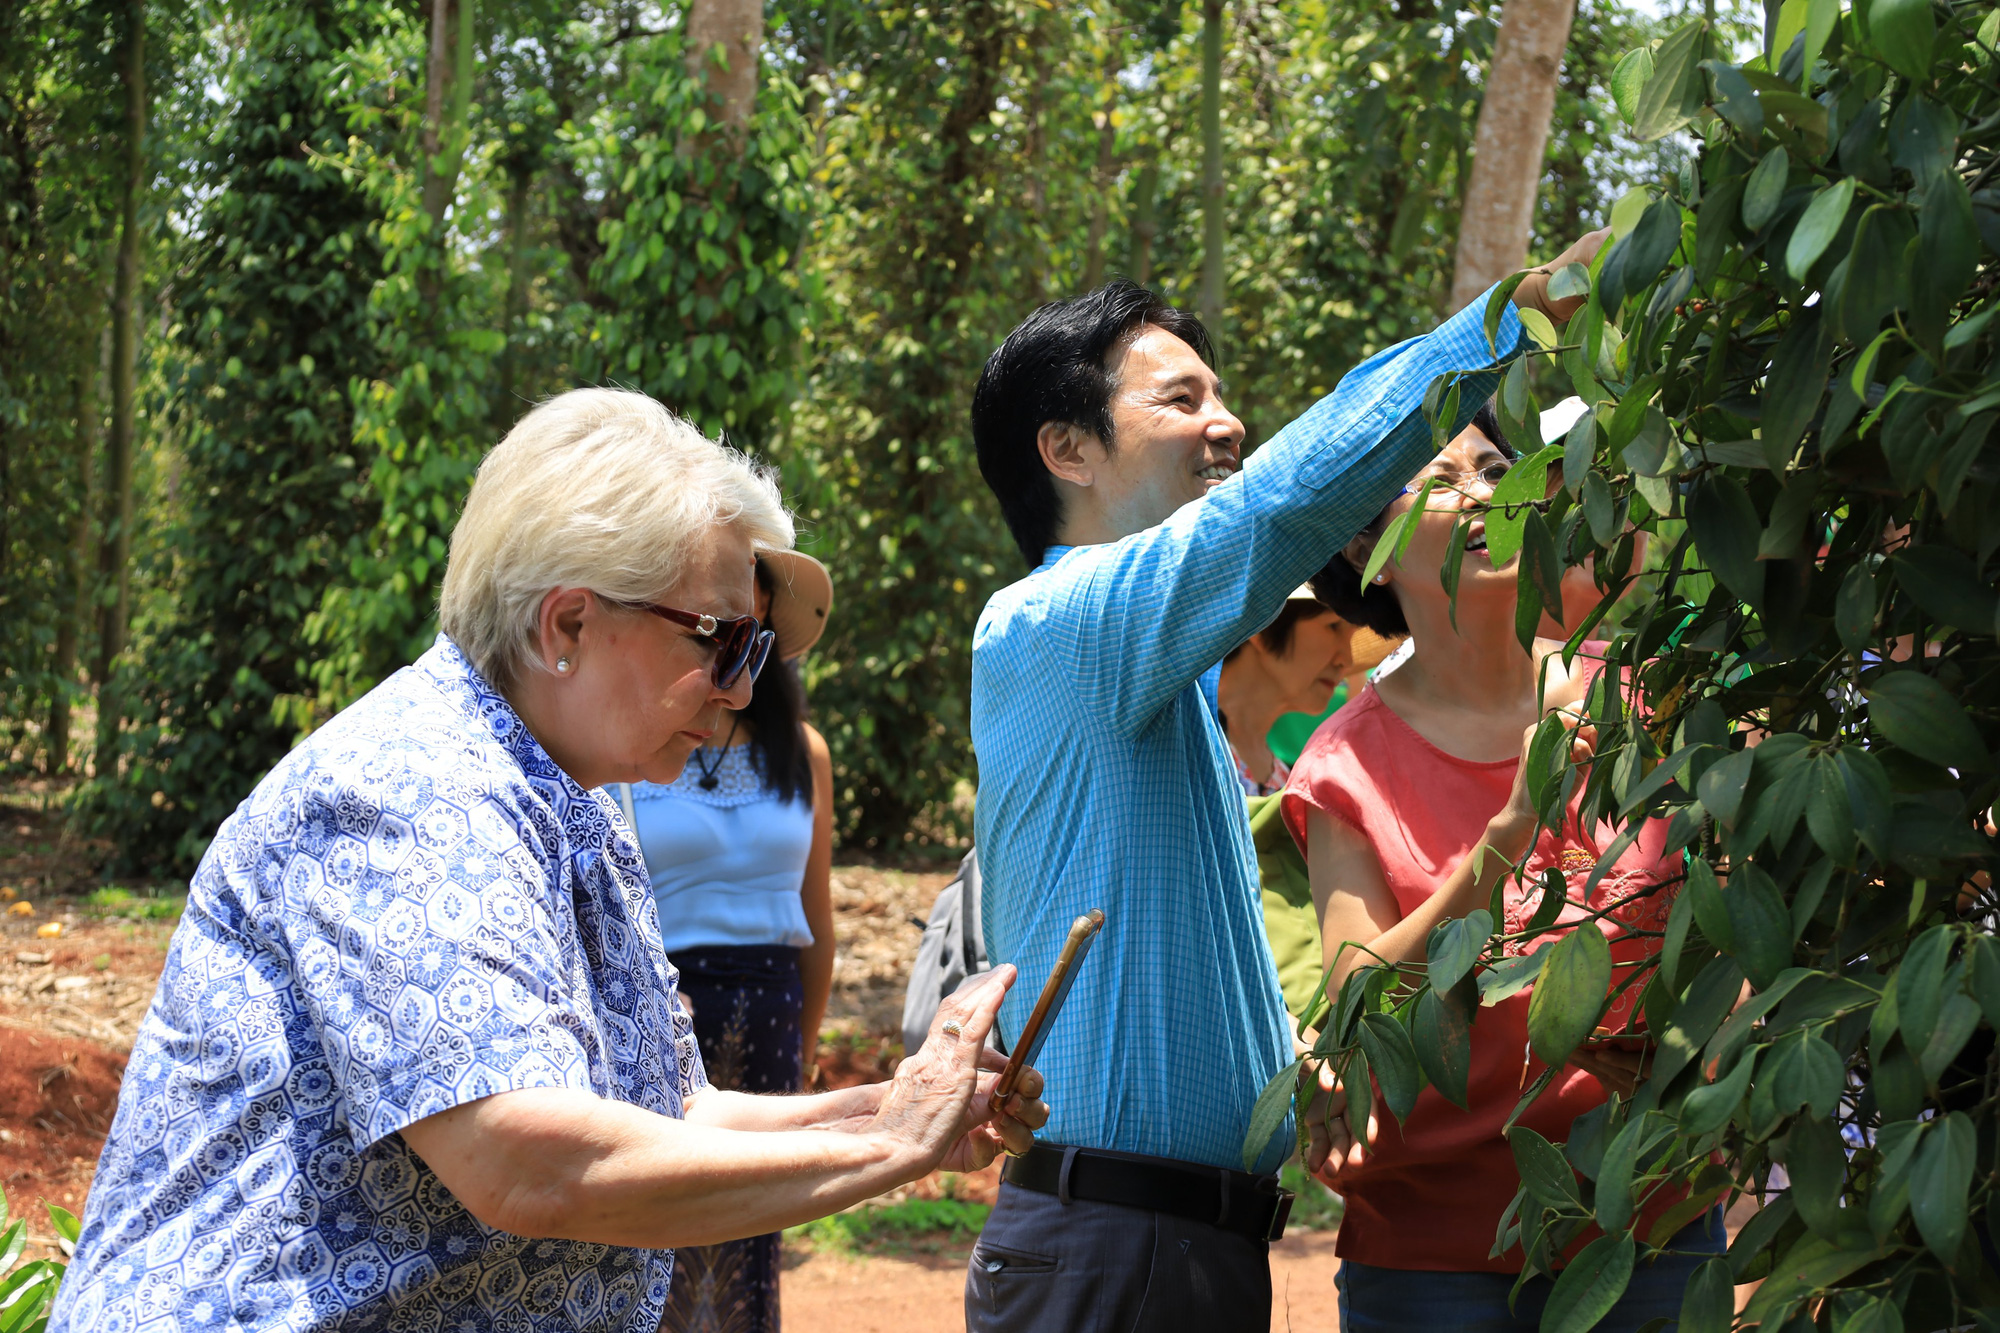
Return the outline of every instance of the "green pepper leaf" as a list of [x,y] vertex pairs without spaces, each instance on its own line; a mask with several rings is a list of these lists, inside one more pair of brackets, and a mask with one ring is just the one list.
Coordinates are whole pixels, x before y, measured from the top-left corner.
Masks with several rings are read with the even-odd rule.
[[1610,89],[1616,106],[1622,118],[1629,123],[1636,119],[1641,91],[1654,71],[1655,63],[1652,51],[1645,46],[1624,53],[1615,65],[1610,80]]
[[1429,979],[1434,990],[1450,991],[1472,971],[1492,931],[1494,918],[1484,909],[1475,909],[1464,917],[1445,921],[1433,932],[1428,945]]
[[1930,81],[1932,54],[1936,27],[1929,0],[1873,0],[1868,9],[1867,37],[1870,43],[1891,67],[1915,83],[1922,85]]
[[1797,1119],[1788,1133],[1785,1165],[1792,1184],[1792,1197],[1799,1214],[1813,1231],[1829,1239],[1836,1239],[1845,1229],[1846,1215],[1839,1205],[1846,1182],[1847,1153],[1837,1127],[1828,1119],[1814,1117]]
[[1788,152],[1782,144],[1766,153],[1749,175],[1742,198],[1742,221],[1751,232],[1761,231],[1777,213],[1788,183],[1790,165]]
[[1612,976],[1612,963],[1608,942],[1594,923],[1577,927],[1555,944],[1533,989],[1528,1018],[1528,1031],[1532,1052],[1549,1067],[1560,1066],[1583,1040],[1590,1036],[1604,1007]]
[[1728,1261],[1719,1257],[1703,1262],[1683,1292],[1677,1333],[1729,1333],[1735,1312],[1734,1296],[1735,1280]]
[[1698,19],[1685,24],[1663,40],[1653,59],[1654,68],[1639,91],[1632,118],[1635,136],[1643,142],[1661,138],[1688,123],[1701,108],[1701,84],[1697,62],[1707,24]]
[[1412,1020],[1411,1037],[1418,1063],[1425,1077],[1446,1099],[1462,1109],[1467,1109],[1467,1089],[1470,1067],[1470,1040],[1473,1010],[1477,1008],[1476,990],[1468,983],[1443,994],[1433,987],[1418,998]]
[[1743,485],[1728,476],[1714,473],[1696,487],[1688,503],[1688,521],[1698,553],[1718,579],[1742,600],[1757,605],[1763,601],[1763,568],[1757,561],[1757,542],[1762,526],[1755,507]]
[[1806,209],[1792,233],[1785,255],[1786,270],[1795,281],[1804,282],[1809,270],[1830,245],[1844,223],[1855,192],[1855,181],[1850,176],[1818,192]]
[[1302,1058],[1293,1061],[1269,1080],[1253,1107],[1242,1150],[1243,1168],[1247,1173],[1256,1171],[1261,1158],[1292,1108],[1304,1062]]
[[1596,1326],[1622,1298],[1630,1281],[1636,1257],[1636,1243],[1629,1234],[1601,1236],[1589,1244],[1560,1272],[1549,1294],[1539,1326],[1541,1333],[1585,1333]]
[[1697,1138],[1717,1131],[1726,1124],[1742,1102],[1751,1085],[1751,1076],[1757,1060],[1757,1049],[1751,1049],[1740,1056],[1727,1074],[1716,1082],[1699,1086],[1689,1093],[1682,1105],[1679,1118],[1680,1129],[1684,1135]]
[[1545,1207],[1582,1215],[1584,1211],[1581,1194],[1573,1167],[1560,1151],[1539,1133],[1524,1126],[1514,1126],[1508,1130],[1507,1136],[1521,1180],[1532,1198]]
[[1964,1113],[1953,1111],[1932,1127],[1917,1149],[1910,1171],[1910,1213],[1929,1250],[1950,1270],[1957,1271],[1959,1251],[1967,1226],[1968,1192],[1973,1180],[1977,1154],[1973,1123]]
[[1990,756],[1982,739],[1961,705],[1933,678],[1916,669],[1903,669],[1884,675],[1862,690],[1869,702],[1871,722],[1896,746],[1945,767],[1985,769],[1990,766]]
[[1420,1090],[1419,1066],[1408,1032],[1393,1017],[1379,1012],[1363,1015],[1357,1034],[1385,1103],[1400,1124],[1407,1121]]
[[1749,980],[1760,990],[1770,987],[1791,962],[1793,938],[1790,915],[1773,881],[1755,862],[1747,862],[1734,869],[1724,895],[1733,939],[1728,952],[1735,956]]

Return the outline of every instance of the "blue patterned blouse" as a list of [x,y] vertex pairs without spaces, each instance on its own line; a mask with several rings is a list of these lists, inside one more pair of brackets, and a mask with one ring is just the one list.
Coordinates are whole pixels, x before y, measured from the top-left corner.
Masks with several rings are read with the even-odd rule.
[[196,873],[160,986],[139,1033],[51,1329],[103,1333],[149,1328],[511,1330],[656,1329],[669,1287],[673,1252],[516,1237],[482,1226],[396,1132],[420,1118],[503,1091],[536,1087],[578,1088],[674,1117],[707,1080],[661,944],[648,878],[610,797],[574,784],[447,638],[432,649],[326,725],[283,760],[224,824]]

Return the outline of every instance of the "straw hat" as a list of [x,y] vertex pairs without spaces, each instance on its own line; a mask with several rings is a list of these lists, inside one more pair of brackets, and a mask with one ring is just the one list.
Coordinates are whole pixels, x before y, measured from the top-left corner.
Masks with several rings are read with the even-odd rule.
[[814,646],[823,634],[833,603],[832,583],[827,568],[814,558],[796,550],[764,550],[757,556],[771,577],[772,593],[767,625],[775,632],[778,656],[789,661],[802,656]]

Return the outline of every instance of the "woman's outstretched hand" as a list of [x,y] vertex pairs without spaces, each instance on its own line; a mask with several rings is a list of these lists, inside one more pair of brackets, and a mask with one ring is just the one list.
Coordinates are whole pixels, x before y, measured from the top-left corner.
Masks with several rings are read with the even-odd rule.
[[1317,1084],[1306,1113],[1308,1122],[1308,1145],[1304,1164],[1309,1173],[1331,1188],[1339,1189],[1341,1173],[1360,1166],[1372,1150],[1379,1128],[1372,1107],[1367,1118],[1367,1139],[1365,1143],[1355,1140],[1346,1118],[1348,1091],[1335,1075],[1331,1065],[1323,1062],[1309,1062],[1307,1066]]
[[1033,1131],[1046,1123],[1049,1109],[1039,1100],[1044,1081],[1036,1070],[1023,1069],[1013,1093],[997,1104],[991,1090],[1006,1060],[984,1045],[1001,1003],[1016,974],[1012,965],[1002,965],[962,988],[942,1003],[923,1046],[902,1061],[874,1116],[872,1131],[890,1138],[914,1154],[926,1170],[975,1171],[990,1163],[1003,1149],[1024,1153],[1033,1142]]

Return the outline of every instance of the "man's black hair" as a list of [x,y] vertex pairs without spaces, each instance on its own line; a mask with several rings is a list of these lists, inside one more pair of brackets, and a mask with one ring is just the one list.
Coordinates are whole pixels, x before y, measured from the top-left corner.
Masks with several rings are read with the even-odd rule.
[[1109,404],[1115,382],[1105,363],[1114,346],[1145,325],[1156,326],[1186,342],[1205,362],[1213,362],[1210,339],[1199,319],[1128,279],[1116,279],[1080,297],[1041,306],[1021,323],[987,360],[974,393],[971,418],[980,469],[1029,567],[1039,564],[1062,519],[1055,483],[1040,455],[1036,439],[1043,423],[1060,422],[1091,432],[1109,449],[1115,447]]
[[[1411,632],[1395,592],[1386,585],[1364,585],[1361,572],[1342,552],[1337,552],[1309,582],[1319,600],[1334,610],[1342,619],[1386,635],[1399,635]],[[1501,431],[1491,398],[1480,406],[1471,422],[1507,459],[1518,459],[1518,453]],[[1362,534],[1381,534],[1387,506],[1364,530]]]

